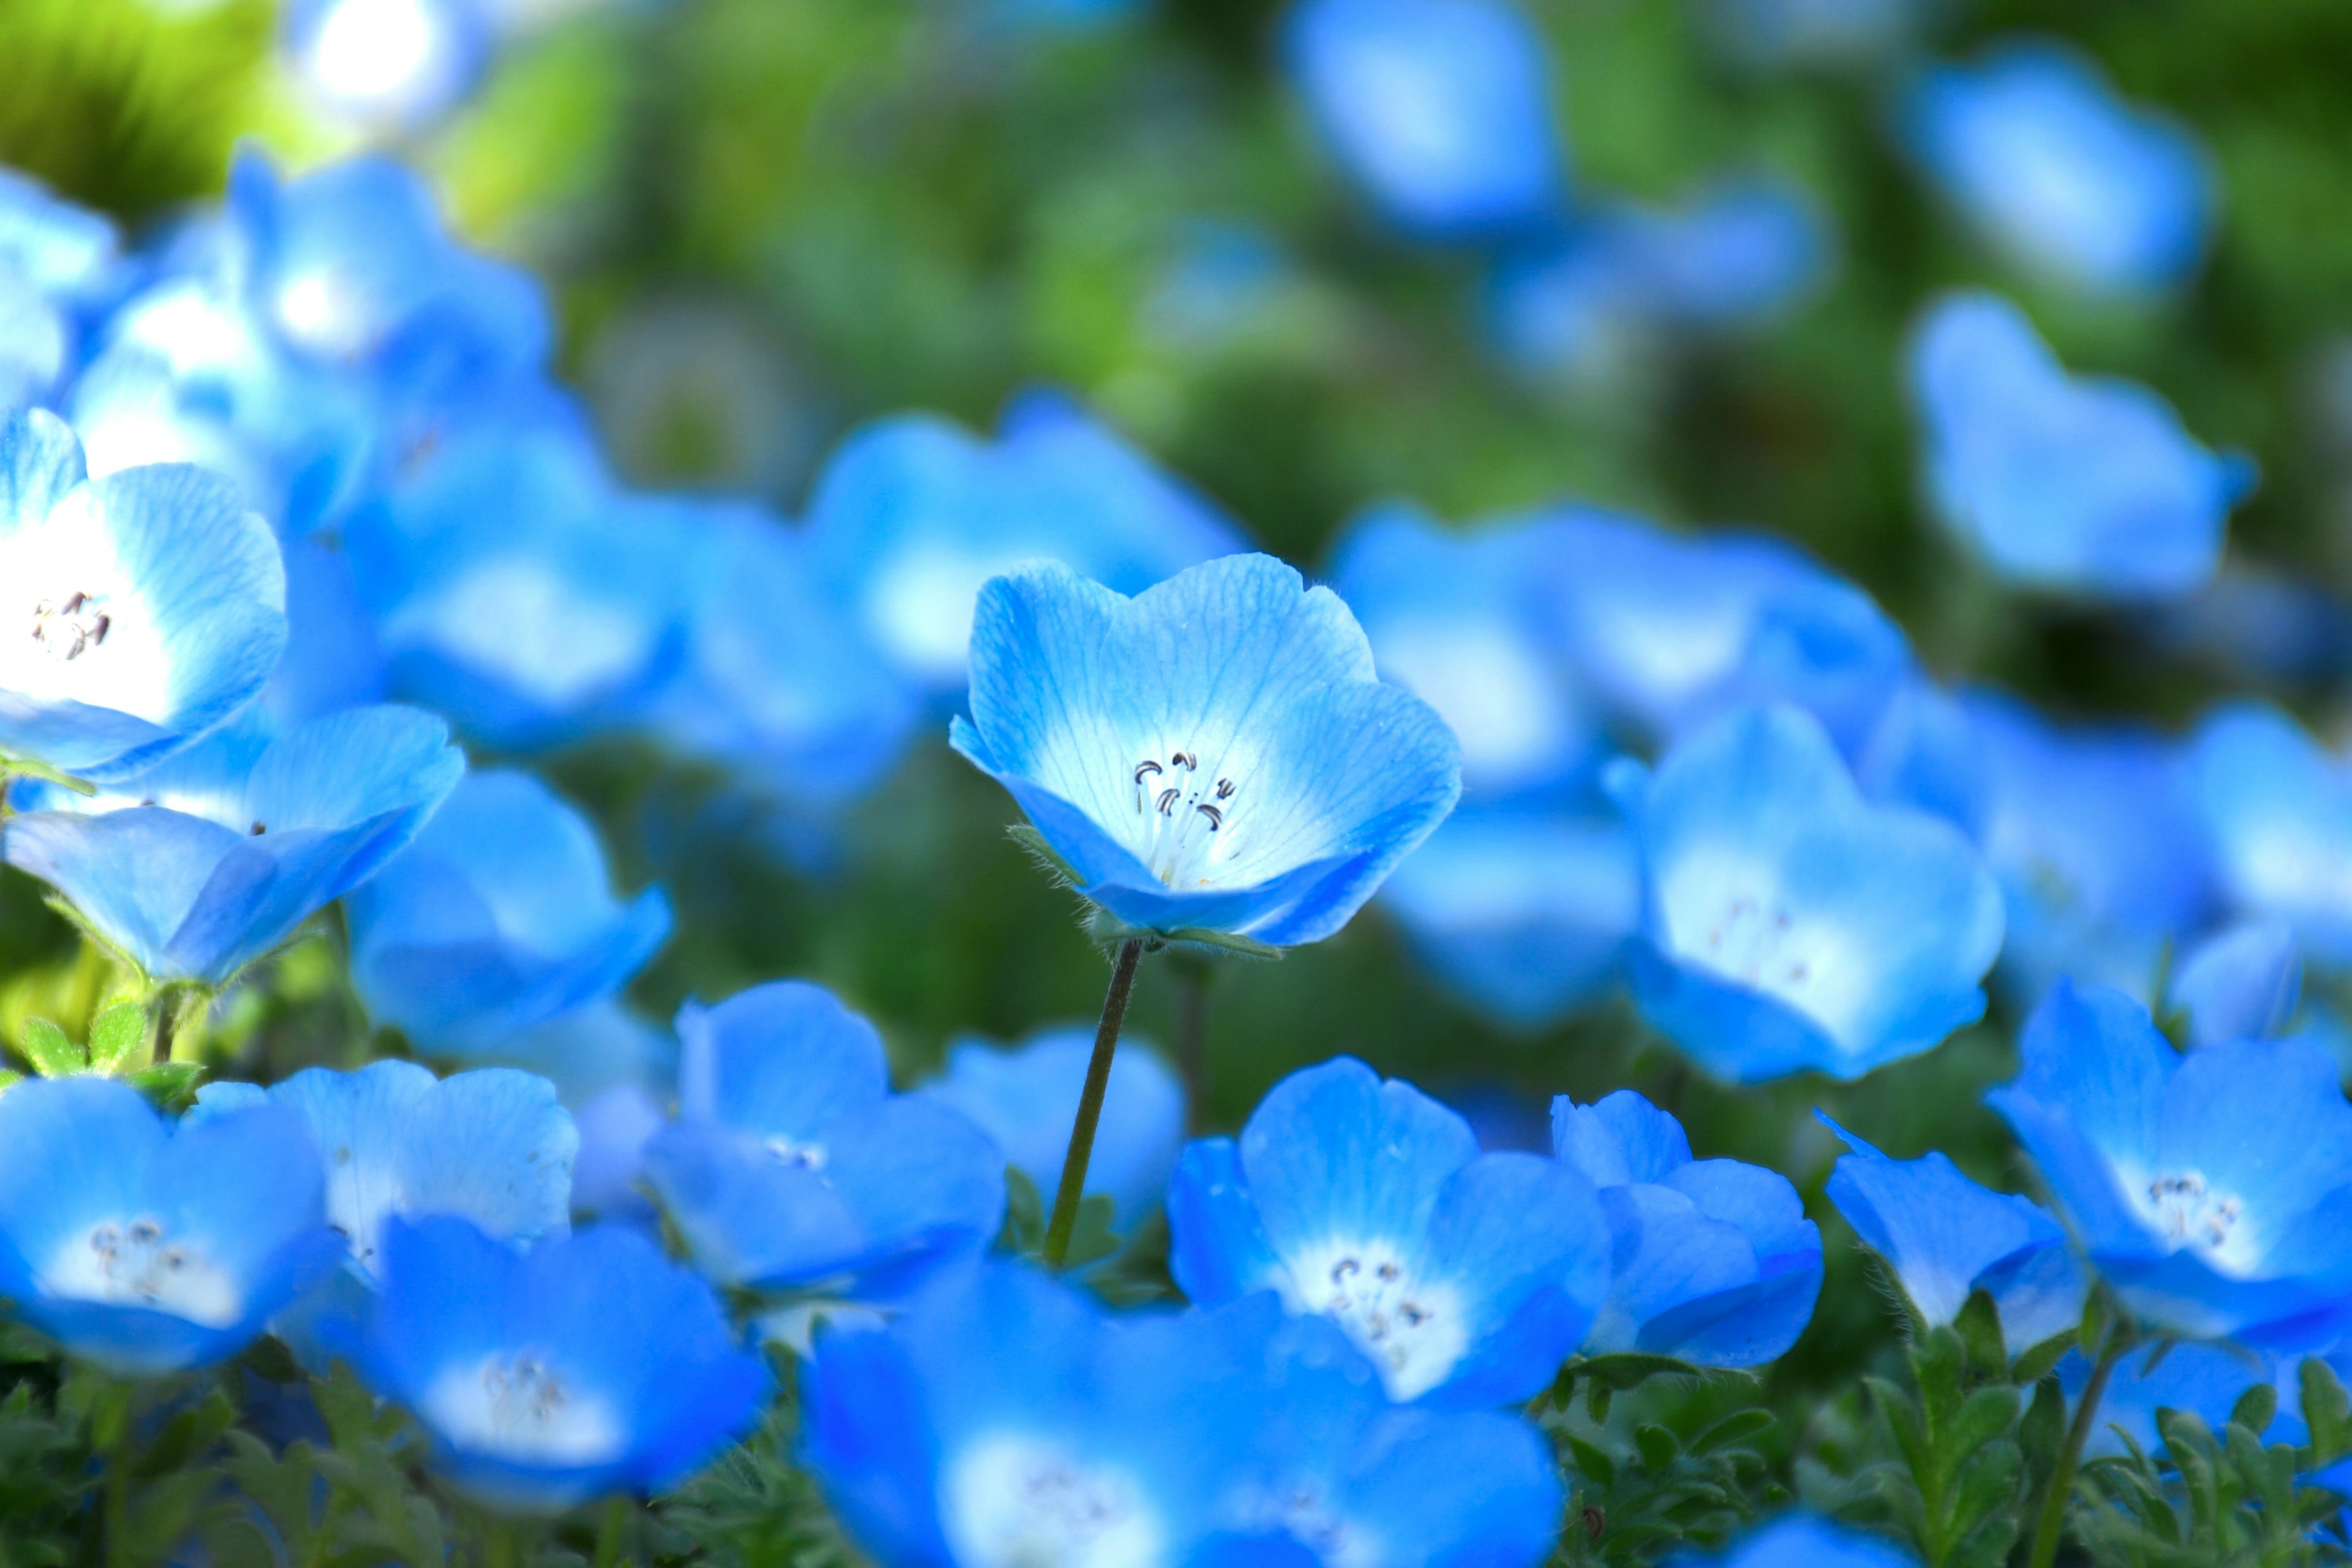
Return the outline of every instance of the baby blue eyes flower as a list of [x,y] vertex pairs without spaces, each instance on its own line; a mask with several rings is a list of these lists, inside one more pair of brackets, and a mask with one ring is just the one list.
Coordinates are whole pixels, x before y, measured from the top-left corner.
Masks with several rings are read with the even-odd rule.
[[1059,394],[1038,390],[1016,398],[1005,410],[995,443],[985,443],[947,421],[920,414],[885,419],[856,432],[829,460],[808,503],[807,535],[818,569],[904,678],[938,696],[960,695],[965,678],[974,603],[988,580],[1031,561],[1054,560],[1120,593],[1136,594],[1193,564],[1247,548],[1238,528],[1213,506]]
[[[1045,1031],[1016,1047],[1003,1050],[978,1041],[961,1041],[950,1047],[946,1073],[916,1089],[914,1096],[958,1112],[990,1136],[1009,1163],[1027,1176],[1039,1193],[1051,1197],[1077,1113],[1095,1031],[1088,1026]],[[1186,1104],[1182,1084],[1158,1055],[1129,1034],[1114,1061],[1087,1173],[1087,1194],[1112,1197],[1116,1226],[1124,1232],[1160,1207],[1185,1137]]]
[[436,1463],[460,1488],[499,1509],[552,1513],[608,1492],[656,1490],[682,1479],[752,1426],[770,1387],[761,1361],[738,1347],[710,1289],[634,1231],[604,1227],[546,1242],[520,1254],[456,1217],[436,1216],[386,1226],[382,1292],[361,1361],[372,1388],[409,1409],[432,1441]]
[[1191,1300],[1208,1306],[1271,1288],[1294,1313],[1321,1313],[1337,1321],[1376,1365],[1391,1396],[1453,1406],[1501,1404],[1539,1390],[1586,1337],[1609,1288],[1610,1229],[1591,1183],[1568,1164],[1518,1152],[1482,1153],[1466,1121],[1403,1081],[1382,1081],[1360,1061],[1344,1058],[1291,1075],[1265,1098],[1237,1140],[1203,1139],[1187,1148],[1171,1192],[1171,1273]]
[[1648,939],[1633,952],[1633,986],[1644,1017],[1717,1076],[1748,1083],[1811,1068],[1847,1079],[1932,1047],[1983,1013],[1980,982],[2000,951],[2003,923],[1999,890],[1975,851],[1949,824],[1915,810],[1866,804],[1821,726],[1796,710],[1780,707],[1738,711],[1676,745],[1645,783],[1630,784],[1644,862]]
[[244,721],[157,768],[86,798],[55,785],[18,784],[13,796],[21,813],[0,826],[0,858],[52,884],[91,928],[157,981],[188,981],[215,988],[289,937],[310,916],[366,879],[409,842],[462,776],[466,763],[439,720],[413,710],[386,706],[335,713],[271,738]]
[[1300,0],[1283,24],[1287,67],[1331,154],[1390,220],[1410,234],[1440,240],[1493,236],[1542,221],[1562,202],[1565,184],[1550,100],[1549,67],[1541,37],[1525,15],[1506,0]]
[[2069,376],[2017,308],[1994,294],[1967,293],[1948,297],[1929,314],[1912,342],[1908,376],[1927,438],[1929,482],[1943,519],[2005,580],[2025,587],[2100,600],[2140,601],[2181,596],[2211,577],[2221,558],[2228,512],[2253,486],[2252,460],[2237,453],[2213,453],[2189,435],[2165,400],[2140,384],[2114,378]]
[[1912,84],[1905,108],[1904,131],[1910,151],[1948,196],[1987,237],[2025,266],[2085,292],[2133,294],[2165,289],[2185,280],[2200,262],[2214,204],[2213,179],[2200,146],[2174,121],[2121,101],[2095,68],[2070,51],[2036,39],[2000,46],[1974,67],[1934,67]]
[[2284,1034],[2301,996],[2302,956],[2290,925],[2275,918],[2248,920],[2221,929],[2185,953],[2173,975],[2167,996],[2167,1006],[2187,1017],[2190,1044],[2200,1046],[2232,1039],[2261,1039]]
[[1920,1316],[1931,1328],[1953,1322],[1974,1289],[1986,1289],[1994,1303],[2005,1342],[2012,1353],[2035,1347],[2079,1325],[2088,1282],[2056,1218],[2026,1198],[1991,1191],[1973,1182],[1938,1151],[1912,1161],[1895,1161],[1822,1117],[1851,1151],[1837,1161],[1827,1184],[1827,1195],[1865,1244],[1884,1260]]
[[1898,1548],[1882,1540],[1808,1515],[1790,1514],[1757,1528],[1726,1552],[1709,1558],[1685,1553],[1669,1560],[1669,1568],[1915,1568],[1914,1560]]
[[236,1353],[306,1287],[333,1268],[344,1244],[325,1224],[322,1170],[300,1121],[270,1108],[174,1129],[136,1089],[111,1079],[79,1077],[20,1083],[0,1098],[0,1290],[19,1315],[79,1356],[124,1376],[158,1375],[208,1364]]
[[658,950],[670,932],[670,906],[657,889],[624,902],[613,894],[601,849],[586,819],[528,773],[498,770],[467,777],[411,847],[349,903],[353,984],[377,1020],[399,1026],[422,1051],[462,1057],[496,1053],[530,1030],[615,994]]
[[979,1128],[952,1110],[920,1096],[890,1094],[885,1049],[874,1027],[818,986],[778,982],[756,988],[708,1010],[690,1005],[680,1016],[679,1118],[644,1146],[646,1175],[704,1272],[723,1284],[773,1289],[824,1286],[887,1294],[951,1258],[977,1252],[995,1236],[1003,1216],[1005,1157]]
[[412,131],[430,124],[456,106],[478,79],[492,47],[492,20],[480,0],[299,0],[287,8],[280,24],[280,44],[298,79],[321,106],[337,118],[393,132]]
[[79,362],[87,319],[118,284],[118,234],[110,220],[55,197],[36,182],[0,168],[0,409],[47,402]]
[[278,546],[265,523],[247,510],[226,480],[187,467],[156,466],[90,479],[74,431],[45,410],[28,409],[0,416],[0,758],[21,756],[99,782],[116,782],[163,760],[224,722],[259,693],[286,641],[285,582]]
[[2352,959],[2352,768],[2326,751],[2288,716],[2267,705],[2233,702],[2209,715],[2193,738],[2192,764],[2196,802],[2211,841],[2222,892],[2235,911],[2283,919],[2315,961],[2338,967]]
[[1680,1124],[1635,1092],[1622,1089],[1588,1107],[1558,1096],[1552,1108],[1555,1156],[1587,1177],[1598,1190],[1612,1237],[1612,1284],[1585,1348],[1592,1353],[1636,1352],[1714,1366],[1749,1367],[1776,1359],[1792,1345],[1809,1322],[1822,1278],[1822,1244],[1793,1186],[1778,1173],[1728,1160],[1695,1161]]
[[1265,555],[1208,562],[1129,600],[1055,565],[1034,566],[992,582],[982,594],[972,636],[971,721],[955,720],[955,747],[1009,789],[1080,891],[1118,928],[1200,941],[1229,936],[1276,948],[1317,942],[1340,929],[1396,863],[1449,813],[1460,788],[1457,745],[1441,720],[1415,697],[1378,681],[1369,644],[1345,606],[1329,590],[1306,588],[1294,570]]
[[2143,1008],[2120,993],[2060,985],[2031,1019],[2022,1036],[2023,1074],[1987,1097],[2028,1150],[2090,1261],[2141,1321],[2177,1336],[2236,1338],[2249,1344],[2305,1349],[2341,1330],[2336,1312],[2352,1279],[2352,1118],[2331,1059],[2318,1046],[2296,1040],[2207,1045],[2183,1057],[2156,1029]]

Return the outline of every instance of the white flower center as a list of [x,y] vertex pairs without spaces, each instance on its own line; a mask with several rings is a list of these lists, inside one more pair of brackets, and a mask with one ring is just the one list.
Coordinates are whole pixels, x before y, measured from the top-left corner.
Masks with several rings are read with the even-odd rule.
[[37,600],[33,607],[31,635],[34,641],[50,657],[69,661],[103,644],[110,628],[110,618],[104,609],[105,597],[77,591],[60,596]]
[[943,1481],[944,1521],[956,1561],[971,1568],[1156,1568],[1166,1556],[1165,1530],[1142,1489],[1133,1478],[1113,1466],[1080,1460],[1057,1444],[1021,1435],[1001,1434],[969,1444],[952,1461]]
[[1234,1510],[1233,1523],[1246,1531],[1279,1531],[1289,1535],[1311,1552],[1323,1568],[1372,1568],[1384,1558],[1381,1545],[1356,1523],[1340,1515],[1318,1486],[1303,1483],[1245,1493]]
[[2243,1205],[2237,1196],[2213,1189],[2200,1173],[2186,1170],[2155,1174],[2145,1183],[2143,1211],[2168,1242],[2199,1250],[2216,1268],[2231,1274],[2250,1274],[2257,1264],[2251,1230],[2244,1223]]
[[1714,972],[1756,988],[1779,992],[1805,985],[1812,977],[1811,964],[1803,942],[1796,936],[1793,919],[1786,908],[1744,895],[1735,897],[1701,935],[1698,951],[1691,955]]
[[1415,1278],[1393,1246],[1378,1240],[1367,1243],[1333,1241],[1290,1259],[1291,1288],[1286,1292],[1294,1310],[1321,1312],[1336,1320],[1378,1367],[1391,1398],[1409,1400],[1444,1381],[1468,1347],[1465,1311],[1452,1287]]
[[494,1352],[471,1366],[455,1366],[438,1376],[421,1400],[421,1414],[450,1441],[460,1447],[527,1463],[556,1465],[586,1465],[611,1459],[626,1447],[621,1425],[606,1403],[571,1385],[550,1356],[536,1351]]
[[1134,808],[1145,826],[1142,859],[1165,885],[1179,889],[1209,884],[1213,863],[1232,858],[1232,818],[1240,789],[1231,777],[1202,768],[1196,752],[1180,747],[1162,759],[1146,756],[1133,767]]
[[40,1279],[44,1292],[58,1298],[152,1309],[211,1327],[226,1327],[237,1321],[243,1311],[243,1295],[234,1279],[198,1247],[173,1237],[158,1219],[143,1216],[136,1219],[102,1221],[62,1247]]

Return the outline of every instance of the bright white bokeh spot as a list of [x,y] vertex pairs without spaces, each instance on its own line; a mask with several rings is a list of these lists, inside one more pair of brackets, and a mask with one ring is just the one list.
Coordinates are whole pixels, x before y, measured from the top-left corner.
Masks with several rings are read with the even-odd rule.
[[1087,1459],[1056,1441],[1010,1432],[985,1436],[966,1445],[947,1465],[941,1482],[942,1521],[955,1561],[968,1568],[1161,1568],[1168,1546],[1164,1526],[1140,1484],[1120,1468]]

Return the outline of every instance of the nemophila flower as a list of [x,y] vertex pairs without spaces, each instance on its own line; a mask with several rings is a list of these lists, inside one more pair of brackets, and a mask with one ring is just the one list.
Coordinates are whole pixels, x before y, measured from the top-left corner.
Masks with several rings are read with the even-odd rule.
[[2224,899],[2239,913],[2280,917],[2314,960],[2332,966],[2352,962],[2352,767],[2322,747],[2290,717],[2268,705],[2237,701],[2208,714],[2192,742],[2191,764],[2196,805],[2210,839]]
[[119,286],[118,234],[110,220],[56,197],[32,179],[0,168],[0,409],[47,402],[79,363],[89,318]]
[[828,461],[809,500],[806,531],[820,570],[864,624],[871,639],[909,679],[940,695],[959,695],[964,683],[974,604],[988,580],[1029,562],[1052,559],[1119,593],[1136,594],[1197,563],[1247,548],[1238,528],[1213,505],[1059,394],[1040,391],[1016,398],[1005,410],[993,444],[935,416],[906,414],[879,421],[854,433]]
[[709,1288],[634,1230],[600,1226],[519,1252],[457,1217],[391,1220],[384,1230],[382,1289],[360,1364],[376,1393],[406,1407],[431,1440],[436,1466],[462,1489],[494,1507],[517,1512],[553,1512],[610,1492],[660,1490],[693,1472],[755,1423],[770,1383],[761,1361],[739,1347]]
[[1974,1290],[1985,1289],[1993,1300],[2005,1342],[2012,1353],[2032,1348],[2079,1325],[2088,1281],[2057,1219],[2027,1198],[1991,1191],[1972,1181],[1939,1151],[1912,1161],[1895,1161],[1822,1115],[1822,1120],[1851,1151],[1838,1159],[1826,1186],[1827,1195],[1865,1244],[1884,1260],[1920,1318],[1930,1327],[1952,1323]]
[[977,1252],[994,1237],[1003,1216],[1005,1157],[972,1121],[932,1099],[890,1093],[886,1053],[876,1029],[819,986],[786,982],[758,986],[709,1010],[691,1005],[679,1016],[678,1118],[644,1146],[645,1175],[705,1274],[727,1285],[875,1294],[898,1290],[946,1260]]
[[1909,151],[1950,201],[1991,241],[2027,267],[2086,292],[2134,294],[2185,281],[2201,261],[2214,204],[2213,177],[2199,144],[2174,121],[2121,100],[2096,68],[2071,50],[2036,38],[2000,45],[1973,66],[1932,67],[1911,84],[1904,105],[1903,131]]
[[2014,305],[1991,293],[1947,296],[1920,324],[1908,349],[1911,392],[1926,432],[1927,481],[1941,517],[2001,578],[2021,586],[2095,599],[2144,600],[2180,596],[2211,577],[2221,558],[2228,512],[2252,488],[2257,471],[2244,454],[2210,451],[2187,433],[2171,406],[2150,388],[2116,377],[2072,377]]
[[[2129,1352],[2112,1372],[2083,1451],[2086,1458],[2126,1456],[2127,1437],[2144,1452],[2154,1453],[2166,1447],[2156,1418],[2160,1408],[2193,1414],[2217,1433],[2228,1423],[2237,1401],[2254,1385],[2273,1381],[2281,1371],[2271,1357],[2224,1342],[2160,1342]],[[2071,1411],[2077,1408],[2093,1370],[2091,1362],[2078,1352],[2069,1352],[2054,1368]]]
[[428,125],[452,109],[472,88],[487,63],[493,43],[490,16],[477,0],[297,0],[280,20],[280,45],[295,77],[322,108],[337,118],[387,131],[407,131]]
[[1525,15],[1506,0],[1300,0],[1284,21],[1284,47],[1288,70],[1332,156],[1390,220],[1410,234],[1438,239],[1486,237],[1541,221],[1559,205],[1565,192],[1559,134],[1551,113],[1549,68],[1542,38]]
[[1631,954],[1634,991],[1645,1017],[1714,1074],[1749,1083],[1810,1068],[1849,1079],[1932,1047],[1983,1013],[1981,981],[2001,947],[2002,916],[1999,891],[1974,848],[1946,821],[1906,807],[1867,804],[1822,727],[1801,710],[1780,706],[1736,711],[1675,745],[1652,776],[1626,785],[1644,861],[1646,937]]
[[2058,726],[2019,701],[1987,691],[1970,691],[1959,698],[1969,754],[1983,783],[1975,837],[2002,891],[2008,921],[2000,971],[2009,991],[2032,1005],[2060,978],[2115,985],[2147,1000],[2166,954],[2203,924],[2213,904],[2212,864],[2191,794],[2187,760],[2178,743],[2150,730],[2127,725]]
[[154,765],[220,725],[259,693],[286,641],[285,583],[278,547],[265,522],[246,510],[226,480],[194,468],[162,465],[90,479],[74,431],[45,410],[28,409],[0,416],[0,759],[15,755],[107,783]]
[[1619,1090],[1587,1107],[1560,1095],[1551,1103],[1555,1157],[1582,1173],[1598,1189],[1612,1237],[1611,1287],[1585,1348],[1595,1353],[1639,1352],[1708,1365],[1748,1367],[1776,1359],[1791,1346],[1809,1322],[1822,1278],[1822,1243],[1792,1184],[1776,1172],[1730,1160],[1693,1160],[1685,1134],[1675,1119],[1632,1090]]
[[352,976],[361,996],[378,1021],[399,1026],[423,1052],[462,1057],[494,1053],[525,1032],[617,992],[658,950],[671,931],[670,905],[657,888],[625,902],[614,895],[601,849],[587,820],[529,773],[497,769],[467,777],[410,848],[349,904]]
[[155,980],[188,980],[215,988],[291,936],[310,915],[366,880],[411,841],[464,773],[465,761],[438,719],[413,710],[384,705],[332,714],[271,738],[257,722],[243,721],[158,767],[85,797],[53,784],[19,783],[13,795],[20,814],[0,826],[0,858],[48,882],[71,903],[79,918]]
[[1603,218],[1644,314],[1671,326],[1725,331],[1768,321],[1810,293],[1826,279],[1834,262],[1835,238],[1823,216],[1803,190],[1782,182],[1749,179],[1724,182],[1699,192],[1678,208],[1626,206]]
[[648,1091],[637,1084],[621,1082],[583,1103],[574,1118],[579,1142],[572,1170],[572,1203],[574,1213],[610,1222],[627,1223],[650,1230],[657,1229],[658,1215],[639,1189],[645,1146],[667,1121],[666,1112]]
[[383,702],[388,693],[384,661],[373,622],[365,611],[350,561],[339,545],[320,535],[284,541],[283,552],[287,586],[288,638],[285,652],[264,689],[260,704],[274,723],[287,729],[331,712]]
[[2311,1348],[2341,1331],[2340,1307],[2352,1278],[2352,1119],[2332,1060],[2318,1046],[2300,1040],[2218,1043],[2181,1055],[2156,1029],[2145,1009],[2122,993],[2060,984],[2022,1032],[2023,1073],[1987,1099],[2015,1130],[2089,1259],[2141,1321],[2162,1332],[2290,1349]]
[[1643,894],[1640,858],[1633,834],[1622,817],[1600,804],[1507,803],[1458,809],[1396,868],[1381,889],[1381,904],[1438,979],[1480,1011],[1509,1025],[1538,1026],[1582,1005],[1621,980],[1626,946],[1641,930]]
[[1079,890],[1118,927],[1205,941],[1229,936],[1276,948],[1318,941],[1341,928],[1394,866],[1450,811],[1459,790],[1458,746],[1442,721],[1422,701],[1377,679],[1370,648],[1343,603],[1275,559],[1251,554],[1205,563],[1130,599],[1050,563],[1024,569],[989,584],[974,620],[970,721],[958,717],[951,731],[956,749],[1009,789]]
[[1706,1559],[1687,1552],[1670,1560],[1672,1568],[1914,1568],[1914,1559],[1888,1542],[1808,1515],[1789,1513],[1752,1530],[1728,1551]]
[[[917,1088],[913,1097],[948,1107],[979,1128],[1049,1202],[1057,1186],[1091,1054],[1095,1028],[1087,1026],[1043,1031],[1015,1047],[1003,1048],[977,1040],[961,1040],[950,1047],[945,1073]],[[1129,1035],[1113,1062],[1087,1177],[1087,1194],[1109,1196],[1115,1204],[1115,1226],[1126,1231],[1160,1207],[1185,1138],[1186,1098],[1181,1079],[1148,1045]]]
[[1343,1058],[1290,1075],[1263,1100],[1238,1139],[1202,1139],[1187,1147],[1171,1190],[1171,1273],[1190,1299],[1207,1306],[1272,1288],[1293,1313],[1321,1313],[1335,1319],[1374,1363],[1392,1397],[1453,1405],[1493,1405],[1525,1397],[1546,1384],[1591,1329],[1610,1285],[1609,1226],[1591,1182],[1567,1164],[1517,1152],[1483,1153],[1464,1118],[1402,1081],[1382,1081],[1359,1060]]
[[1595,761],[1597,718],[1562,657],[1552,585],[1574,566],[1574,534],[1556,518],[1542,515],[1489,521],[1458,532],[1443,529],[1414,506],[1391,502],[1355,519],[1336,548],[1330,583],[1364,629],[1381,676],[1423,698],[1453,730],[1461,749],[1464,788],[1471,796],[1499,796],[1565,784]]
[[79,1356],[123,1376],[158,1375],[223,1361],[259,1335],[264,1324],[342,1256],[343,1240],[324,1223],[323,1171],[299,1121],[270,1109],[175,1128],[135,1089],[112,1079],[87,1076],[20,1083],[0,1097],[0,1291],[19,1316]]
[[2185,952],[2173,973],[2165,1001],[2168,1008],[2187,1017],[2190,1043],[2200,1046],[2232,1039],[2260,1039],[2283,1034],[2293,1018],[2301,994],[2302,956],[2291,928],[2284,920],[2256,918],[2223,927]]
[[572,1008],[471,1055],[545,1077],[555,1085],[564,1104],[578,1109],[616,1087],[630,1086],[666,1096],[676,1079],[677,1043],[667,1029],[641,1016],[615,997],[604,997]]

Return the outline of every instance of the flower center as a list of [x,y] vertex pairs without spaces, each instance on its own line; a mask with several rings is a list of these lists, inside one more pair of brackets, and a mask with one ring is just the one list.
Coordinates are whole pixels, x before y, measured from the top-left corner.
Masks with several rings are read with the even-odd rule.
[[1787,909],[1744,895],[1734,898],[1717,919],[1703,932],[1698,957],[1709,969],[1754,987],[1769,990],[1802,985],[1812,977],[1810,964],[1792,935],[1793,920]]
[[68,1243],[41,1280],[47,1291],[65,1298],[155,1310],[215,1328],[236,1322],[244,1303],[236,1283],[199,1247],[172,1237],[161,1221],[152,1217],[101,1221],[79,1239]]
[[527,1349],[492,1353],[472,1364],[459,1363],[440,1373],[418,1402],[418,1413],[456,1445],[528,1463],[574,1465],[602,1462],[625,1448],[625,1434],[605,1402],[572,1385],[545,1352]]
[[1463,1314],[1451,1289],[1415,1279],[1394,1248],[1381,1241],[1368,1244],[1334,1243],[1292,1261],[1296,1307],[1333,1317],[1375,1363],[1393,1398],[1411,1399],[1444,1380],[1467,1347]]
[[1161,1560],[1164,1542],[1159,1520],[1132,1479],[1114,1468],[1078,1459],[1057,1444],[1003,1435],[975,1443],[957,1458],[947,1479],[945,1513],[957,1560],[982,1568],[1142,1568]]
[[2147,1185],[2148,1199],[2158,1228],[2168,1240],[2213,1251],[2224,1249],[2237,1232],[2243,1209],[2239,1198],[2212,1191],[2203,1177],[2194,1171],[2158,1175]]
[[1135,810],[1146,824],[1146,865],[1171,888],[1208,882],[1204,871],[1222,846],[1229,846],[1229,821],[1238,790],[1231,777],[1211,775],[1201,768],[1196,752],[1178,748],[1164,761],[1146,756],[1132,770]]
[[826,1151],[820,1145],[801,1143],[781,1134],[765,1138],[761,1145],[766,1153],[779,1163],[813,1172],[823,1170],[827,1162]]
[[104,644],[112,624],[104,607],[105,599],[77,591],[60,597],[41,599],[32,608],[31,638],[52,657],[68,662]]

